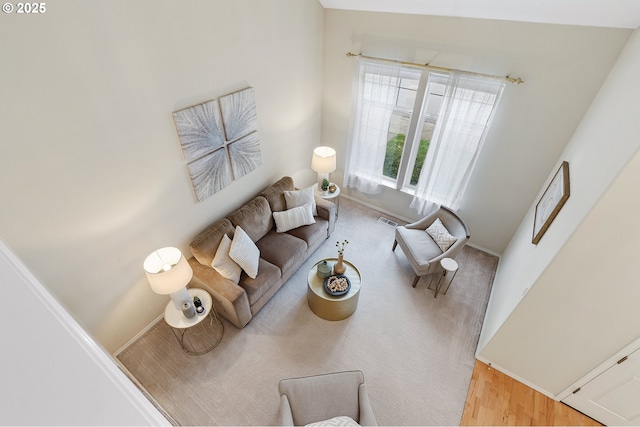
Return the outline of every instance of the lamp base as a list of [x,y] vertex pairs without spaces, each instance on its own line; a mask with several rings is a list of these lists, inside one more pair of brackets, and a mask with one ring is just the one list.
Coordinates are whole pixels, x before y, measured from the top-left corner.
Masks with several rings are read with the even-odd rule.
[[185,302],[190,302],[192,305],[193,303],[190,296],[187,290],[186,286],[179,290],[170,294],[170,296],[177,310],[182,311],[182,307]]
[[317,183],[318,191],[327,191],[322,188],[322,184],[325,179],[329,182],[329,173],[320,173],[319,171],[318,176],[318,181]]

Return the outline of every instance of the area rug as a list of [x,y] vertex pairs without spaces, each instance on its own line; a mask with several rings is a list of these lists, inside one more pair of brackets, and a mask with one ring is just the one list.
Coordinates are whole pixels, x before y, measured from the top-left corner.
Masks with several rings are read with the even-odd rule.
[[[412,288],[413,272],[401,249],[391,250],[394,239],[394,226],[380,217],[402,222],[343,197],[335,232],[241,331],[224,320],[225,332],[222,341],[213,351],[201,356],[190,356],[183,352],[167,324],[162,320],[121,353],[117,357],[154,399],[181,425],[276,425],[280,423],[278,384],[281,379],[344,370],[361,370],[364,374],[372,407],[380,425],[459,425],[475,361],[474,356],[498,259],[494,256],[468,246],[456,257],[460,268],[447,294],[434,298],[427,278],[422,278],[416,288]],[[327,321],[316,316],[307,305],[307,272],[318,260],[336,256],[336,241],[349,240],[344,256],[359,268],[363,281],[358,307],[352,316],[342,321]]]

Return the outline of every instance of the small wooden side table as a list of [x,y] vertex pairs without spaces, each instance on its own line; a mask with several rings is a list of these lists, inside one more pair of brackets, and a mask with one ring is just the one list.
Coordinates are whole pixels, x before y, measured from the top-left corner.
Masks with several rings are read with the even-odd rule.
[[335,199],[336,207],[336,217],[338,216],[339,212],[339,203],[340,187],[336,184],[332,182],[331,181],[330,186],[333,185],[336,187],[336,191],[332,193],[328,191],[324,191],[318,190],[317,185],[315,189],[315,194],[319,197],[326,200],[331,200]]
[[188,292],[191,298],[195,296],[199,297],[205,310],[203,313],[196,313],[193,317],[188,318],[183,314],[182,310],[177,309],[172,300],[168,303],[165,309],[164,319],[171,328],[176,338],[185,352],[191,355],[202,355],[212,350],[218,345],[222,338],[224,331],[224,327],[212,303],[212,298],[208,292],[199,288],[189,288]]
[[[448,281],[446,288],[443,293],[445,296],[459,268],[458,263],[451,258],[443,258],[440,262],[443,271],[442,275],[438,281],[437,285],[435,289],[434,298],[436,298],[446,280],[446,276],[450,274],[451,278]],[[431,282],[428,288],[431,289]]]

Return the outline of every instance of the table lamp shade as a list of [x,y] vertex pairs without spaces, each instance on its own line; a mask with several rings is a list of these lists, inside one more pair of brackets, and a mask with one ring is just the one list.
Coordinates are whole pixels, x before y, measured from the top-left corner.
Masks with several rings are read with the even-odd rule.
[[155,251],[146,258],[143,264],[146,276],[153,291],[159,294],[171,294],[179,291],[189,283],[193,276],[193,272],[189,264],[179,249],[172,247],[165,247]]
[[336,151],[330,147],[322,146],[320,147],[316,147],[313,152],[311,168],[316,172],[321,173],[329,173],[335,171],[336,167]]

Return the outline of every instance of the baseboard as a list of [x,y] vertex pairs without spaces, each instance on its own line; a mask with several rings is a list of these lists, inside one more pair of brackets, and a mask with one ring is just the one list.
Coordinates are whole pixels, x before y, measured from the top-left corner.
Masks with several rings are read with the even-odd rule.
[[112,355],[115,359],[123,351],[127,348],[148,331],[154,326],[161,320],[163,319],[164,315],[160,313],[160,315],[133,337],[122,346],[114,352],[113,351]]
[[340,197],[345,198],[361,205],[377,211],[383,214],[385,214],[406,222],[409,223],[415,222],[415,219],[406,218],[397,214],[386,210],[379,207],[363,201],[361,200],[345,194],[341,194]]
[[549,392],[521,378],[508,370],[501,367],[491,362],[476,354],[476,359],[486,364],[492,368],[516,380],[530,388],[537,391],[555,401],[560,401],[556,396]]
[[496,257],[500,259],[501,258],[501,254],[483,247],[474,243],[469,243],[469,241],[466,245],[479,250],[488,254]]

